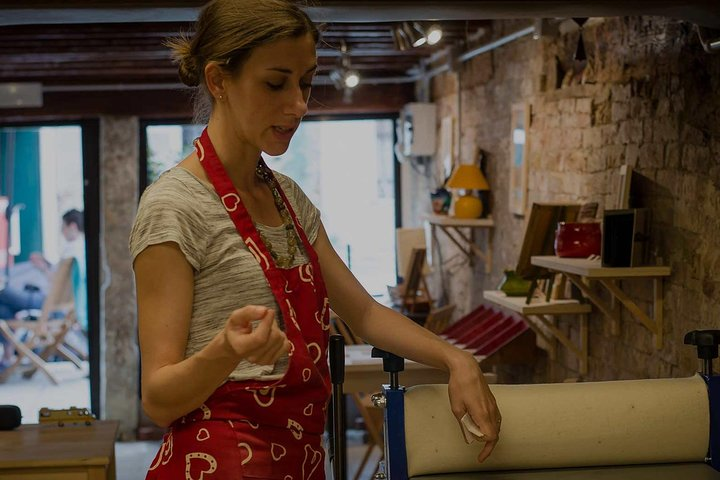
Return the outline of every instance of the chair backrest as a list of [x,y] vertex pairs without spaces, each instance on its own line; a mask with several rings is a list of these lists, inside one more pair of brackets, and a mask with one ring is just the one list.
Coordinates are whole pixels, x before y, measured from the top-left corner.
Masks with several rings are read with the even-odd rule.
[[422,279],[423,269],[425,262],[426,248],[412,248],[410,259],[408,263],[407,272],[404,279],[405,289],[405,296],[414,296],[417,291],[420,287],[420,283]]
[[428,315],[424,325],[425,328],[436,334],[441,333],[448,325],[456,308],[454,304],[450,304],[436,309],[432,309]]
[[62,311],[67,314],[75,309],[75,299],[73,282],[72,278],[74,269],[77,268],[75,259],[71,257],[61,260],[58,264],[50,279],[50,283],[47,295],[43,303],[40,316],[39,321],[47,321],[52,313],[58,311]]

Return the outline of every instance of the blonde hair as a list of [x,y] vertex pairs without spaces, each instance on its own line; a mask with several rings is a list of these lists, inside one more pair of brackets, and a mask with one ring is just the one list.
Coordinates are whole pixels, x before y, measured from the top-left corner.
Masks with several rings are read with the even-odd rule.
[[164,44],[172,50],[172,59],[178,66],[180,80],[186,85],[199,88],[195,97],[195,118],[205,120],[213,104],[204,80],[204,68],[210,62],[216,61],[231,74],[237,73],[255,48],[279,40],[299,37],[310,34],[317,44],[320,35],[319,30],[305,12],[294,3],[288,0],[213,0],[203,8],[195,24],[194,35],[182,34],[178,37],[167,39]]

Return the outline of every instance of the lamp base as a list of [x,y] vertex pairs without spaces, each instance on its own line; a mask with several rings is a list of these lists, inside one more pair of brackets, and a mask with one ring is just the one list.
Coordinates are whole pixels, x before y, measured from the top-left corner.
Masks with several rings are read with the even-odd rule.
[[454,205],[454,217],[458,218],[471,219],[479,218],[483,211],[483,206],[480,199],[471,195],[464,195],[457,199]]

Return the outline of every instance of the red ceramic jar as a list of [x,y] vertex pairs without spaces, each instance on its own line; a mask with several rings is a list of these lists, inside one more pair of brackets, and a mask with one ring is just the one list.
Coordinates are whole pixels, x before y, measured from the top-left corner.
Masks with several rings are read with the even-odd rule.
[[586,258],[592,255],[600,255],[601,251],[601,230],[599,222],[585,223],[580,223],[560,222],[557,229],[555,241],[555,251],[557,256],[562,257]]

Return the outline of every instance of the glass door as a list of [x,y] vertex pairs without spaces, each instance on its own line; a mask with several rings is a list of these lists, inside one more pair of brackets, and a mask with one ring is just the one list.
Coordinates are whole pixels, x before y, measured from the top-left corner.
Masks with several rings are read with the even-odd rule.
[[0,127],[0,213],[4,219],[0,223],[0,318],[4,322],[0,343],[0,404],[18,405],[21,409],[24,423],[37,423],[39,408],[66,409],[71,407],[90,408],[87,265],[85,230],[83,151],[83,133],[80,125],[16,127]]

